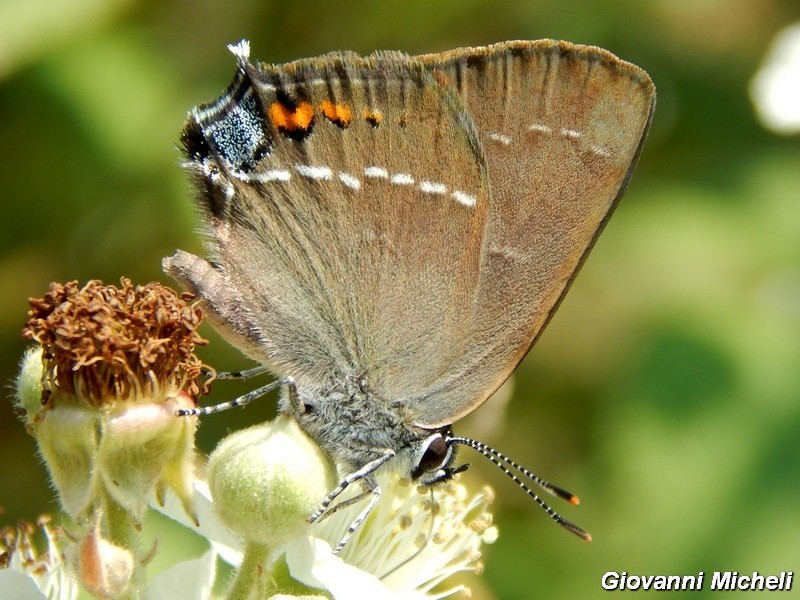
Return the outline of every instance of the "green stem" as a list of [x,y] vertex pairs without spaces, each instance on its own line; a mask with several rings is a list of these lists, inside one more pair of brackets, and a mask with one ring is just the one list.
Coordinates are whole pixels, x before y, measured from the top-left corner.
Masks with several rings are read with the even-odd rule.
[[267,569],[269,554],[268,547],[248,541],[245,548],[243,559],[237,570],[233,584],[227,596],[227,600],[252,600],[264,597],[270,577]]

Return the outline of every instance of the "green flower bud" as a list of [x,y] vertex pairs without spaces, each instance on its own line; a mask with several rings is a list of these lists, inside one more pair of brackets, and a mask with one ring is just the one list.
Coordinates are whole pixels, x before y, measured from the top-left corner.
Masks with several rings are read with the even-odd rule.
[[71,516],[77,519],[95,505],[98,491],[95,466],[101,415],[94,409],[82,403],[62,401],[45,411],[34,429],[39,451],[47,466],[54,486],[58,493],[62,508]]
[[42,378],[43,372],[42,355],[43,351],[41,346],[36,346],[28,348],[20,364],[20,369],[15,382],[15,406],[30,428],[46,406],[42,403]]
[[191,466],[193,462],[193,441],[197,418],[177,418],[176,411],[180,408],[188,408],[194,405],[188,401],[181,402],[175,399],[118,403],[111,407],[102,422],[102,436],[97,448],[97,469],[107,493],[118,503],[138,519],[144,515],[151,494],[166,472],[182,471],[189,476],[180,481],[168,481],[177,485],[176,493],[185,501],[191,485]]
[[199,308],[160,283],[136,286],[124,278],[120,289],[94,280],[80,288],[77,283],[53,284],[43,298],[30,300],[32,309],[22,335],[40,344],[25,355],[17,381],[17,405],[38,445],[65,510],[78,521],[111,498],[135,519],[140,520],[154,491],[163,498],[164,488],[172,488],[189,510],[194,460],[193,442],[197,418],[178,418],[175,411],[194,407],[194,398],[205,390],[198,382],[203,365],[194,354],[194,347],[207,343],[195,331],[203,318]]
[[209,458],[208,481],[215,507],[221,520],[247,542],[275,549],[302,533],[307,526],[306,520],[335,484],[335,468],[326,454],[302,431],[294,420],[287,416],[281,416],[271,423],[267,423],[234,433],[223,440]]

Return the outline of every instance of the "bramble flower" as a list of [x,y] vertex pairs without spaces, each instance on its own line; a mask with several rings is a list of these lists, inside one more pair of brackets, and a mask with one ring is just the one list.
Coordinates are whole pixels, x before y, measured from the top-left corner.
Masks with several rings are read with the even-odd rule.
[[[287,546],[286,561],[292,576],[310,586],[322,587],[341,600],[369,597],[414,599],[447,597],[466,589],[463,585],[453,584],[450,579],[462,571],[482,572],[481,545],[493,543],[497,538],[497,531],[488,508],[493,499],[493,492],[487,486],[478,494],[471,494],[464,484],[451,480],[432,489],[421,489],[389,473],[378,480],[385,493],[371,515],[345,547],[338,558],[330,552],[362,507],[358,504],[338,512],[310,529],[312,537],[296,539]],[[364,595],[364,591],[373,591],[375,596]]]
[[195,331],[203,318],[199,308],[158,282],[136,287],[124,278],[120,289],[94,280],[79,288],[78,283],[54,284],[43,298],[30,300],[31,308],[23,336],[39,344],[25,354],[16,386],[17,409],[36,442],[64,510],[74,519],[74,536],[78,546],[75,570],[85,588],[102,597],[135,597],[144,584],[141,565],[149,552],[139,544],[139,524],[153,492],[161,498],[169,488],[181,499],[184,509],[191,514],[196,418],[177,418],[176,410],[195,407],[195,399],[203,390],[198,382],[203,365],[194,354],[194,347],[207,343]]
[[[340,600],[364,598],[408,599],[445,598],[465,588],[449,580],[460,571],[481,572],[481,545],[495,541],[497,532],[488,509],[493,496],[489,488],[471,496],[464,485],[451,481],[430,490],[422,490],[388,472],[378,479],[384,494],[368,518],[358,529],[338,557],[331,551],[365,505],[360,501],[334,512],[314,525],[305,525],[305,520],[332,486],[330,464],[319,450],[288,416],[232,435],[221,443],[209,462],[209,493],[197,485],[195,504],[204,514],[200,531],[220,547],[216,532],[229,528],[241,542],[243,556],[229,598],[261,597],[270,591],[282,591],[287,598],[302,598],[322,593]],[[213,505],[222,523],[213,524],[215,517],[202,507]],[[354,484],[341,501],[351,498],[362,490]],[[235,554],[222,550],[223,557]]]
[[[16,407],[36,441],[65,511],[74,519],[64,536],[47,529],[48,551],[39,555],[32,548],[29,528],[5,537],[7,569],[0,569],[0,590],[19,590],[18,598],[76,598],[79,586],[97,597],[207,600],[212,597],[218,557],[239,566],[226,599],[263,598],[410,599],[443,598],[465,588],[451,579],[461,571],[481,571],[481,547],[497,537],[488,510],[492,495],[488,489],[474,496],[454,481],[423,491],[389,473],[380,474],[381,499],[338,557],[332,551],[365,505],[361,500],[337,509],[311,526],[305,521],[339,479],[334,464],[288,415],[231,435],[221,442],[208,461],[208,484],[193,471],[195,417],[176,417],[176,409],[193,408],[195,398],[204,391],[198,382],[203,366],[192,351],[204,342],[195,331],[202,318],[199,309],[160,284],[134,287],[125,279],[120,289],[94,281],[85,286],[53,284],[46,297],[33,301],[25,336],[39,343],[25,354],[17,380]],[[179,563],[148,581],[143,568],[156,549],[142,547],[137,532],[148,503],[203,535],[211,544],[204,557]],[[337,502],[343,502],[363,491],[356,483]]]
[[140,520],[152,488],[171,487],[188,505],[191,493],[193,442],[196,419],[175,419],[176,409],[194,407],[194,399],[202,390],[197,382],[203,365],[193,353],[195,346],[207,343],[196,332],[203,314],[170,289],[156,283],[135,287],[124,278],[120,289],[93,280],[80,289],[76,283],[54,284],[44,298],[31,300],[30,318],[22,334],[40,345],[26,354],[17,383],[17,404],[49,470],[64,509],[75,519],[87,516],[106,494]]
[[17,528],[6,527],[0,533],[0,588],[6,597],[21,600],[39,600],[46,598],[53,600],[74,600],[78,595],[78,586],[75,577],[70,571],[66,562],[65,549],[70,543],[61,530],[51,526],[49,516],[39,517],[37,524],[43,533],[47,544],[47,550],[38,552],[33,540],[36,529],[31,523],[21,522]]

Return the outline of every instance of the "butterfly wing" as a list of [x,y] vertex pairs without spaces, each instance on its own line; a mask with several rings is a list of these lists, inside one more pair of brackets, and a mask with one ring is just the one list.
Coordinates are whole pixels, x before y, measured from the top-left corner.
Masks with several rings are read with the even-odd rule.
[[252,66],[239,46],[239,70],[233,83],[220,100],[192,111],[183,136],[208,230],[210,261],[180,251],[165,261],[166,270],[205,300],[210,315],[229,340],[279,374],[293,376],[301,389],[329,389],[339,382],[364,378],[376,394],[388,398],[417,393],[441,379],[466,350],[469,330],[464,328],[477,298],[489,204],[488,180],[481,145],[461,99],[434,73],[406,55],[386,53],[363,59],[351,54],[335,54],[278,66]]
[[638,158],[655,106],[655,90],[647,73],[601,49],[544,40],[535,42],[514,42],[420,57],[431,71],[440,73],[460,94],[477,128],[487,161],[492,198],[477,300],[467,351],[446,375],[408,403],[418,424],[429,429],[450,424],[479,406],[510,376],[548,322],[621,196]]

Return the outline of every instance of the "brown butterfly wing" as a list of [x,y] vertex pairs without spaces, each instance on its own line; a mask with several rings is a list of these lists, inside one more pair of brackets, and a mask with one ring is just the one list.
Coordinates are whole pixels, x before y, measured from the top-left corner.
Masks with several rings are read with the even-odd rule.
[[452,423],[479,406],[509,377],[548,322],[621,196],[634,167],[647,132],[655,104],[655,89],[647,73],[601,49],[545,40],[534,42],[514,42],[420,57],[433,72],[440,72],[462,97],[478,131],[487,162],[491,189],[491,208],[484,249],[479,292],[468,349],[449,373],[409,403],[418,424],[431,429]]
[[471,312],[477,297],[489,200],[488,183],[480,142],[459,97],[432,72],[403,54],[389,53],[363,59],[350,54],[337,54],[283,65],[254,67],[241,56],[239,73],[226,94],[216,102],[194,110],[183,134],[209,232],[210,261],[182,252],[167,260],[166,269],[204,299],[212,317],[232,342],[279,374],[293,376],[301,389],[323,391],[362,378],[380,397],[395,399],[418,393],[443,377],[466,350]]

